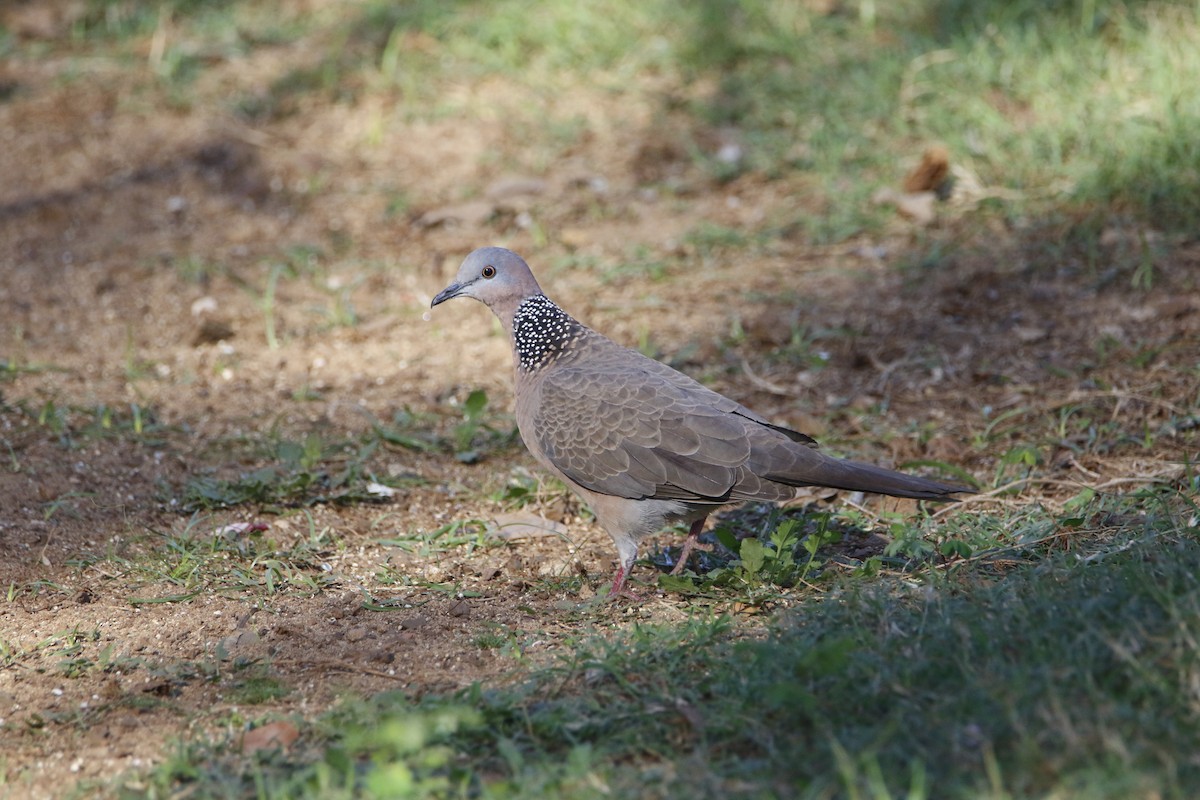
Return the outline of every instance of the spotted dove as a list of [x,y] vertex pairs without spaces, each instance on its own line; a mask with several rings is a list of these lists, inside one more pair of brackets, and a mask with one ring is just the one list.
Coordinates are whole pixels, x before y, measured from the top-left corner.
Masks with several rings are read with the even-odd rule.
[[575,320],[544,295],[524,259],[509,250],[490,246],[474,251],[463,262],[454,281],[433,298],[431,307],[458,296],[473,297],[486,305],[497,315],[512,343],[515,373],[516,417],[521,436],[535,458],[583,498],[616,545],[619,561],[610,596],[622,595],[640,540],[671,523],[692,523],[676,572],[684,565],[708,514],[721,506],[748,500],[783,501],[793,497],[797,486],[819,486],[927,500],[952,500],[961,487],[825,455],[811,437],[774,424],[742,405],[711,390],[670,367],[620,345]]

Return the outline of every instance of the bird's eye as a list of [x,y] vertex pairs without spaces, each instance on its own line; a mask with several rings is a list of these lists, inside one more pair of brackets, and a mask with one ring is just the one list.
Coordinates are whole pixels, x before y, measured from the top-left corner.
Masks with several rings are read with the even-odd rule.
[[490,279],[496,276],[496,269],[490,265],[486,265],[482,270],[481,275],[486,279]]

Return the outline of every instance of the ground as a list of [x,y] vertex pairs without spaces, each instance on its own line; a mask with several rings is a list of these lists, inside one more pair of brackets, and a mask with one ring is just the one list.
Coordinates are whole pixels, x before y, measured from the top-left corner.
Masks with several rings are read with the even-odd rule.
[[[586,324],[669,362],[782,424],[806,431],[835,451],[878,463],[951,465],[987,489],[1018,476],[1022,422],[1060,413],[1062,442],[1041,452],[1037,477],[1010,494],[965,502],[955,515],[995,503],[1060,505],[1083,487],[1178,479],[1188,449],[1200,312],[1194,289],[1200,246],[1119,219],[1105,223],[1095,264],[995,218],[965,220],[977,200],[946,201],[927,225],[896,215],[875,231],[823,244],[777,223],[812,202],[804,171],[713,177],[678,149],[652,79],[632,93],[578,87],[557,101],[501,79],[464,82],[440,100],[458,111],[409,120],[396,93],[363,89],[353,101],[287,95],[287,113],[237,116],[225,99],[262,96],[307,54],[311,39],[277,43],[236,57],[208,53],[184,101],[153,71],[155,36],[134,39],[130,59],[81,60],[65,41],[73,4],[19,4],[3,11],[11,35],[46,47],[41,58],[9,58],[0,69],[0,139],[0,443],[0,716],[6,796],[53,796],[82,779],[108,780],[159,760],[175,737],[232,735],[246,685],[219,676],[265,664],[278,693],[252,710],[316,715],[345,694],[401,688],[416,695],[508,680],[518,664],[504,647],[480,647],[490,636],[520,649],[523,664],[551,658],[558,644],[583,632],[687,616],[679,596],[656,589],[652,566],[638,564],[633,583],[646,600],[579,613],[610,582],[615,551],[584,509],[541,475],[512,432],[510,354],[502,333],[484,307],[464,301],[428,308],[471,248],[499,243],[526,255],[548,294]],[[214,508],[189,506],[188,488],[279,464],[316,482],[299,498]],[[527,148],[510,126],[489,124],[530,105],[583,122],[556,144]],[[1106,447],[1074,446],[1120,419],[1119,431],[1145,431],[1153,449],[1114,435]],[[484,390],[482,426],[462,428],[470,393]],[[962,244],[951,258],[921,260],[937,237]],[[495,521],[543,524],[548,530],[498,536]],[[870,509],[917,513],[914,504],[852,497]],[[1130,290],[1149,251],[1155,280]],[[361,493],[368,479],[394,487],[385,498]],[[1069,242],[1080,218],[1063,218],[1056,235]],[[354,467],[354,481],[338,483],[338,468]],[[669,531],[645,550],[678,543]],[[1081,430],[1068,423],[1082,413],[1095,421]],[[333,502],[311,502],[324,484]],[[910,164],[896,163],[897,188]]]

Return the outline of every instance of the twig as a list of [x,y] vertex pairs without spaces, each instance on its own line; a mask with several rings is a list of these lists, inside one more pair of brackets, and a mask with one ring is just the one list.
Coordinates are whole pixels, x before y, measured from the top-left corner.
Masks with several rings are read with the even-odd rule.
[[993,499],[996,495],[1007,494],[1015,488],[1033,484],[1045,486],[1064,486],[1082,490],[1087,488],[1098,493],[1116,486],[1134,484],[1166,484],[1176,479],[1180,471],[1177,467],[1154,475],[1114,478],[1098,484],[1087,484],[1079,481],[1048,478],[1027,477],[988,491],[962,498],[957,504],[937,510],[931,516],[938,517],[969,504],[985,502]]
[[349,673],[355,673],[377,677],[400,682],[404,682],[406,679],[398,675],[388,673],[381,671],[342,662],[328,661],[313,661],[308,664],[330,670]]
[[744,356],[740,358],[742,369],[751,382],[757,387],[765,391],[781,396],[792,396],[792,392],[766,379],[761,377],[754,372],[746,358]]
[[46,556],[47,549],[53,538],[54,528],[49,528],[46,535],[46,540],[44,543],[39,555],[39,561],[45,566],[51,566],[49,559]]

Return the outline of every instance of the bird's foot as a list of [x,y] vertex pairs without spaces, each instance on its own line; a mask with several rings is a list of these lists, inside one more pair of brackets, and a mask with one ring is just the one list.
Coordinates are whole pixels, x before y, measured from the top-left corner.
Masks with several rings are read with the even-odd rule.
[[689,538],[684,544],[677,562],[670,572],[669,575],[680,575],[685,569],[689,559],[693,551],[711,552],[715,549],[712,544],[700,543]]
[[644,598],[630,589],[626,582],[629,570],[626,566],[620,566],[617,570],[612,586],[609,591],[607,598],[609,602],[618,602],[622,600],[627,600],[638,603],[643,602]]
[[640,594],[627,587],[623,587],[622,589],[615,593],[610,592],[608,596],[608,602],[617,603],[625,601],[633,603],[644,603],[646,598]]

